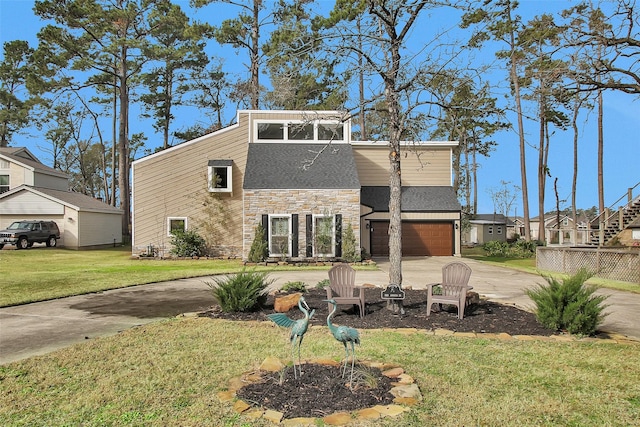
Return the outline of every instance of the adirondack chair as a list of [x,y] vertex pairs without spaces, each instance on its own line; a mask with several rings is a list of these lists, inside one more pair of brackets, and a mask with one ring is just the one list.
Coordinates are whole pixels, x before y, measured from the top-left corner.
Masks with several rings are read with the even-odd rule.
[[[347,264],[338,264],[330,269],[328,274],[330,283],[326,288],[327,296],[328,300],[334,299],[338,305],[353,305],[358,307],[359,311],[360,317],[364,317],[365,311],[365,305],[364,288],[355,286],[355,270]],[[332,305],[328,303],[329,313],[333,309]]]
[[[436,303],[454,305],[458,307],[458,318],[463,319],[466,302],[467,291],[473,288],[467,284],[471,274],[471,268],[464,263],[456,261],[445,265],[442,269],[442,283],[427,284],[427,317],[431,312],[432,304]],[[442,290],[441,295],[433,295],[435,286],[440,286]]]

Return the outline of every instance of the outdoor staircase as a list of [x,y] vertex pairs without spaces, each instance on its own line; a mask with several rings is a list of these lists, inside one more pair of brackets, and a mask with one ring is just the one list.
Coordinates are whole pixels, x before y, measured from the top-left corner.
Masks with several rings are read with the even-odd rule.
[[587,245],[596,246],[602,246],[608,244],[614,239],[632,222],[640,217],[640,195],[632,199],[632,192],[634,188],[638,187],[640,184],[639,182],[635,187],[629,189],[628,195],[623,196],[614,203],[614,205],[624,198],[628,198],[628,203],[617,210],[612,210],[608,208],[597,217],[590,223],[591,232],[591,238]]

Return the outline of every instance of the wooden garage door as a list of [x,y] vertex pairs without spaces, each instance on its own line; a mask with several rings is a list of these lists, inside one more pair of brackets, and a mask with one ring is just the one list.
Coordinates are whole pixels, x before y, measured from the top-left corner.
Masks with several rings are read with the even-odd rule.
[[[402,248],[403,256],[453,256],[453,226],[451,223],[429,222],[402,222]],[[372,222],[373,231],[371,237],[371,250],[373,256],[388,256],[388,232],[389,222]]]

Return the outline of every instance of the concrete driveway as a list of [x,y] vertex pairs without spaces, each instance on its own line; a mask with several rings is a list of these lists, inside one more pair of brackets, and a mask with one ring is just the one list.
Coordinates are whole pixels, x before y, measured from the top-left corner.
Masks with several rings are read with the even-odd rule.
[[[214,300],[206,282],[211,281],[210,276],[144,285],[0,309],[0,364],[43,354],[97,337],[115,334],[126,329],[183,313],[201,311],[213,304]],[[540,276],[485,264],[469,259],[461,259],[473,269],[470,283],[476,291],[494,301],[513,304],[526,309],[531,309],[533,304],[523,291],[547,282]],[[640,295],[603,289],[602,293],[609,295],[607,312],[609,313],[600,329],[640,340]],[[419,289],[430,283],[440,281],[442,265],[461,258],[448,257],[422,257],[403,259],[403,285]],[[305,271],[276,272],[269,276],[275,280],[273,287],[279,287],[290,281],[302,281],[311,286],[326,278],[326,271]],[[388,284],[389,260],[379,259],[377,271],[358,271],[356,277],[358,283],[369,283],[382,287]]]

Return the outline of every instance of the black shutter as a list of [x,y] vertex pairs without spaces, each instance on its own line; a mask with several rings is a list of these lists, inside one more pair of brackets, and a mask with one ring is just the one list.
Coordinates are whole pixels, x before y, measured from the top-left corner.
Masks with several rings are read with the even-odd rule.
[[336,231],[335,240],[335,256],[339,258],[342,257],[342,214],[335,214],[335,233]]
[[267,214],[263,214],[262,217],[262,225],[264,232],[263,240],[268,243],[269,239],[269,217]]
[[307,214],[306,217],[306,257],[311,258],[313,255],[313,218],[311,214]]
[[298,240],[299,235],[298,226],[298,215],[296,214],[292,214],[292,252],[291,256],[293,257],[297,257],[299,256],[298,251]]

